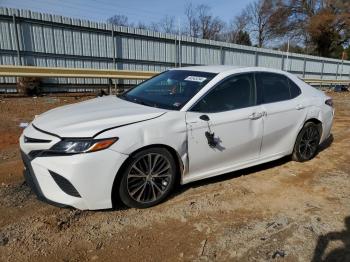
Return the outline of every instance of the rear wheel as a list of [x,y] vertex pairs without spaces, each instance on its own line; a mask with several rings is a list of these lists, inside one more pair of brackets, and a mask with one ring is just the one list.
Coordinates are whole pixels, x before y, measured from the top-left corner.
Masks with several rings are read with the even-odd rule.
[[145,208],[153,206],[159,203],[169,195],[175,184],[176,170],[176,165],[172,156],[169,151],[163,148],[150,148],[135,154],[122,175],[121,182],[119,188],[119,194],[120,198],[125,205],[136,208]]
[[292,157],[294,161],[302,162],[307,161],[311,159],[315,156],[317,152],[321,134],[320,133],[319,126],[316,124],[312,122],[307,122],[302,129],[299,134],[296,141],[293,152]]

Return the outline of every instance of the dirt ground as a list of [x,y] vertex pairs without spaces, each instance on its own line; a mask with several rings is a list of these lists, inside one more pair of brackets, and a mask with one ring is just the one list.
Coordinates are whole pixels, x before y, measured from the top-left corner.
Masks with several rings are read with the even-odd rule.
[[22,167],[17,142],[21,131],[19,123],[30,121],[35,115],[62,104],[75,102],[82,99],[73,97],[19,98],[0,99],[0,261],[216,261],[350,261],[350,93],[331,93],[335,101],[336,111],[335,123],[332,131],[333,137],[324,144],[314,160],[304,163],[295,163],[286,158],[274,162],[194,183],[178,188],[169,200],[153,208],[141,210],[121,208],[117,210],[97,211],[84,211],[58,208],[38,201],[25,184],[22,175]]

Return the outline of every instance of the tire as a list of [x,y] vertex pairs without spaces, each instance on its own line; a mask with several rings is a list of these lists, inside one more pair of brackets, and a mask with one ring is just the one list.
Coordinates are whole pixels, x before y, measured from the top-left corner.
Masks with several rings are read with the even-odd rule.
[[174,158],[169,151],[164,148],[150,148],[137,153],[133,156],[122,173],[121,181],[119,185],[119,195],[120,199],[126,206],[134,208],[147,208],[158,204],[161,202],[170,194],[174,187],[176,178],[177,170]]
[[320,140],[321,137],[319,125],[316,124],[312,122],[307,122],[299,133],[294,146],[292,157],[293,160],[299,162],[304,162],[312,159],[317,153]]

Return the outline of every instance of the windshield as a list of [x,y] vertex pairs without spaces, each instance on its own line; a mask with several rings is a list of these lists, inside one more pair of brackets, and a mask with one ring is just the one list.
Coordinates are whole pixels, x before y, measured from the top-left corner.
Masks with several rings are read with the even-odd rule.
[[171,70],[160,74],[144,82],[132,89],[122,95],[121,98],[132,102],[150,106],[173,110],[179,110],[202,88],[212,79],[217,75],[212,73],[194,71],[178,70]]

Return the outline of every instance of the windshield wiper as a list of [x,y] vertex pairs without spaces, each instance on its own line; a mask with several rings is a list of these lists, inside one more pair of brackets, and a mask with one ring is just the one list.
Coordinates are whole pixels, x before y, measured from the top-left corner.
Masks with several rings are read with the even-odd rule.
[[158,105],[157,104],[152,102],[148,102],[144,100],[142,100],[138,98],[123,96],[123,100],[124,99],[131,102],[137,103],[142,105],[154,107],[158,108]]
[[158,105],[155,103],[150,102],[146,102],[143,100],[138,100],[138,101],[140,104],[153,107],[158,108]]

